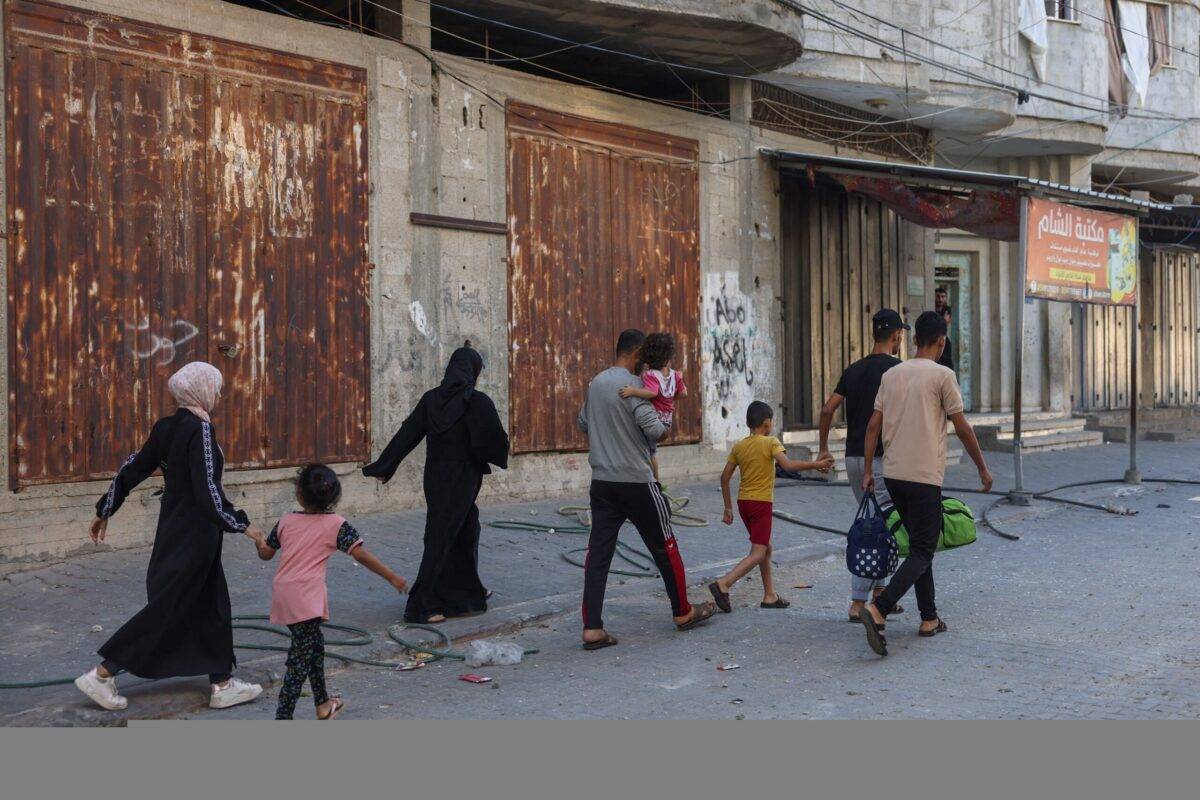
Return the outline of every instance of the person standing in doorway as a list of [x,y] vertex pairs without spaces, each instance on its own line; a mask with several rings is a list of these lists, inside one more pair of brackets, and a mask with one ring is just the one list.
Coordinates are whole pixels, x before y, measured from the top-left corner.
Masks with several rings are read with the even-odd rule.
[[[945,345],[941,355],[936,362],[956,373],[955,363],[953,356],[953,344],[948,334]],[[951,306],[945,305],[941,311],[944,320],[948,331],[952,328],[952,311]]]
[[932,561],[942,526],[941,488],[945,469],[947,416],[951,421],[959,439],[977,467],[983,491],[991,490],[992,480],[972,427],[963,414],[963,401],[953,372],[936,362],[944,346],[947,332],[944,315],[928,310],[919,316],[915,325],[916,357],[887,371],[882,377],[865,437],[863,491],[873,491],[875,484],[873,460],[881,434],[884,447],[884,480],[891,499],[910,537],[910,552],[879,596],[863,606],[860,615],[870,647],[881,656],[887,655],[886,642],[880,630],[902,596],[914,585],[921,619],[918,635],[928,638],[948,630],[936,607]]
[[675,625],[680,630],[689,630],[716,613],[712,601],[693,605],[688,602],[684,567],[670,523],[671,510],[652,473],[650,443],[660,441],[668,431],[652,404],[643,398],[619,396],[619,389],[641,383],[632,371],[638,360],[646,334],[633,328],[619,334],[613,365],[595,376],[589,385],[584,405],[578,416],[578,426],[589,438],[589,463],[591,467],[590,503],[592,522],[586,558],[582,609],[584,650],[596,650],[617,644],[617,639],[606,632],[601,615],[608,575],[620,528],[627,519],[633,523],[660,571],[671,604]]
[[[830,397],[822,408],[819,426],[819,461],[830,456],[828,445],[830,428],[835,414],[840,406],[845,402],[847,424],[845,462],[848,479],[857,503],[861,503],[863,495],[862,480],[864,473],[864,439],[882,377],[889,370],[903,362],[897,357],[906,331],[911,329],[894,309],[881,309],[872,318],[873,348],[871,353],[847,367]],[[861,609],[874,592],[877,596],[883,589],[882,582],[856,576],[851,576],[851,601],[848,613],[848,622],[859,623]],[[889,505],[890,501],[885,484],[877,484],[875,491],[880,505]],[[875,457],[874,470],[882,472],[882,449]],[[897,605],[891,613],[900,613],[903,609]]]

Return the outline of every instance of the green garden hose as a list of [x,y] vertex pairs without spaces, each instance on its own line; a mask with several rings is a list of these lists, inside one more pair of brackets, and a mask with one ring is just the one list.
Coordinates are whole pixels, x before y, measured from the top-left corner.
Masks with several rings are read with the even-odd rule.
[[[444,659],[465,660],[466,655],[446,649],[451,641],[446,633],[431,625],[404,623],[389,627],[387,634],[390,639],[411,652],[429,654],[430,658],[422,659],[428,663]],[[337,639],[326,639],[325,644],[334,647],[365,647],[374,643],[374,637],[366,630],[352,626],[323,622],[321,628],[325,630],[353,634],[353,638]],[[233,617],[232,629],[258,631],[290,638],[290,632],[284,627],[262,623],[269,618],[265,615],[240,615]],[[72,684],[75,677],[67,677],[21,682],[0,682],[0,690],[29,689]],[[326,650],[325,656],[343,662],[392,669],[402,663],[362,658]],[[402,637],[398,631],[417,629],[434,634],[439,639],[436,646],[410,641]],[[289,646],[234,641],[234,649],[287,653]],[[539,650],[526,650],[525,655],[536,654]]]
[[[500,520],[489,523],[490,527],[508,530],[521,530],[539,533],[589,535],[591,526],[590,507],[583,505],[568,505],[557,508],[557,512],[565,516],[575,516],[579,524],[573,525],[554,525],[516,520]],[[628,564],[630,568],[610,568],[609,573],[630,577],[657,577],[659,573],[650,554],[646,551],[618,540],[614,554]],[[669,504],[672,523],[687,527],[704,527],[709,525],[707,518],[681,513],[691,500],[686,496],[679,497],[663,492]],[[586,547],[568,549],[561,552],[562,559],[568,563],[581,568],[585,567],[585,562],[577,556],[587,551]]]

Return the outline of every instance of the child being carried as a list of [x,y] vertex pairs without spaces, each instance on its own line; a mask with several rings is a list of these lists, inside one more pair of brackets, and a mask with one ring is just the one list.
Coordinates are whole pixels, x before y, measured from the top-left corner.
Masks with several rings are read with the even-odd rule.
[[[626,386],[618,390],[621,398],[635,397],[651,401],[660,419],[669,430],[673,424],[676,397],[686,396],[687,389],[683,376],[671,367],[676,345],[673,336],[668,333],[651,333],[645,338],[636,371],[642,379],[643,387]],[[661,484],[657,454],[657,443],[651,442],[651,463],[655,481]]]

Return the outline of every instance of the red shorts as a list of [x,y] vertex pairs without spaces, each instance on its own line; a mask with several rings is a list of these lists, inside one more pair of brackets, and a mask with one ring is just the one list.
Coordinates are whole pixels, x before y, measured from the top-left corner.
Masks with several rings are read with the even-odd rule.
[[771,539],[773,502],[767,501],[738,499],[738,506],[739,514],[749,533],[750,543],[759,545],[768,546]]

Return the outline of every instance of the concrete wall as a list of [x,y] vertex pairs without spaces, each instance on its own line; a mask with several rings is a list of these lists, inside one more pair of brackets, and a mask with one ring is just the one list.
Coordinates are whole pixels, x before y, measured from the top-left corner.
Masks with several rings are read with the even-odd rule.
[[[493,396],[504,419],[508,411],[507,265],[505,237],[411,226],[408,214],[417,211],[500,221],[505,219],[505,133],[502,103],[510,98],[559,110],[699,139],[701,162],[701,321],[706,349],[713,336],[744,336],[750,344],[746,371],[727,375],[705,349],[701,375],[687,377],[704,396],[704,442],[694,445],[660,450],[666,480],[712,475],[720,468],[729,439],[742,435],[739,421],[750,398],[780,404],[778,221],[775,169],[755,153],[760,145],[828,152],[814,143],[604,93],[439,55],[444,69],[433,68],[425,57],[402,45],[209,0],[146,4],[137,0],[76,0],[73,5],[194,32],[365,68],[369,83],[370,255],[374,265],[371,288],[373,451],[378,453],[423,391],[437,383],[450,350],[469,337],[487,361],[480,387]],[[94,504],[108,484],[96,481],[0,492],[0,559],[37,559],[83,550]],[[585,453],[515,457],[511,468],[485,481],[484,499],[535,497],[566,490],[582,491],[590,477]],[[423,450],[418,450],[386,488],[358,476],[354,465],[338,465],[345,487],[344,514],[363,514],[419,505]],[[228,473],[225,483],[231,499],[264,524],[293,505],[290,468]],[[109,527],[109,545],[122,548],[152,541],[157,510],[157,477],[136,491]],[[718,324],[711,310],[717,301],[735,303],[745,310],[737,331]],[[7,405],[0,428],[7,445]]]

